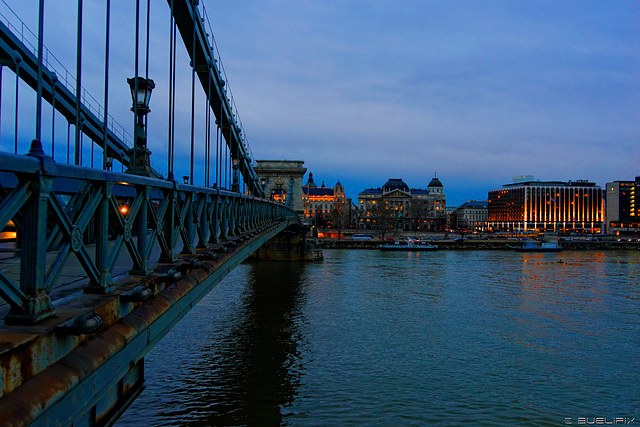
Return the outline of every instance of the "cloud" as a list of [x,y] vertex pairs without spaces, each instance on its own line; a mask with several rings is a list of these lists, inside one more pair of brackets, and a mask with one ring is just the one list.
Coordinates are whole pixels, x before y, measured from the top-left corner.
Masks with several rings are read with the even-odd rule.
[[[631,179],[636,175],[640,129],[640,32],[637,26],[640,8],[637,2],[557,1],[516,2],[508,1],[357,1],[296,2],[284,1],[215,3],[205,2],[232,92],[250,145],[257,159],[302,159],[314,173],[332,180],[340,178],[351,197],[366,187],[378,187],[391,176],[415,180],[412,185],[425,187],[435,170],[443,179],[445,190],[457,195],[454,204],[464,203],[466,189],[476,195],[483,184],[487,191],[508,182],[512,176],[527,173],[542,179],[590,179],[601,185],[615,179]],[[152,103],[154,153],[161,154],[166,146],[168,87],[168,8],[153,3],[151,74],[157,84]],[[114,5],[113,74],[109,82],[113,90],[112,111],[124,123],[131,122],[126,77],[132,76],[132,6]],[[190,141],[191,77],[186,53],[180,52],[176,126],[181,158],[188,158]],[[46,19],[68,23],[49,39],[64,62],[74,69],[74,6],[72,11],[49,11]],[[87,3],[86,45],[101,45],[100,30],[105,23],[100,10]],[[103,62],[100,49],[86,50],[84,61],[88,75],[100,76]],[[196,117],[197,154],[203,153],[204,115]],[[101,82],[85,78],[87,87],[101,100]],[[33,21],[33,10],[16,3]],[[205,104],[200,93],[196,105]]]

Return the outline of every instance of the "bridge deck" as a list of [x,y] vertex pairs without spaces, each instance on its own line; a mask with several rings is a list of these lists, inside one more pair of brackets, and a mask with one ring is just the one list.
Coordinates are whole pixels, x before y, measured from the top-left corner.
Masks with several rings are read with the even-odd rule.
[[[16,425],[74,421],[84,424],[84,417],[93,417],[93,422],[104,421],[118,416],[141,390],[143,381],[142,358],[180,319],[230,271],[263,244],[289,225],[289,221],[280,221],[255,229],[192,255],[185,256],[174,263],[157,264],[152,275],[139,277],[122,274],[115,279],[116,291],[104,295],[86,294],[79,290],[71,291],[81,286],[80,272],[70,269],[69,295],[55,301],[56,315],[33,325],[5,325],[0,328],[0,362],[4,371],[10,373],[2,383],[4,396],[0,401],[0,413],[5,420],[17,420]],[[87,311],[98,314],[105,324],[96,333],[76,331],[72,322]],[[132,301],[123,297],[142,284],[154,294],[146,301]],[[8,263],[15,262],[15,257],[4,257],[1,262]],[[164,274],[170,272],[182,272],[182,276]],[[123,263],[120,267],[126,270],[130,267]]]
[[[75,293],[80,292],[89,285],[90,281],[83,267],[77,258],[71,256],[61,273],[59,279],[51,294],[55,306],[55,301]],[[6,241],[0,244],[0,270],[9,278],[16,283],[20,283],[20,250],[16,248],[16,241]],[[140,279],[135,276],[130,276],[129,272],[133,266],[133,262],[126,250],[121,252],[111,273],[115,282],[137,280],[146,281],[145,278]],[[2,320],[8,312],[10,307],[4,300],[0,299],[0,327],[4,324]],[[49,251],[47,255],[47,269],[55,262],[59,255],[59,251]],[[168,269],[164,267],[172,264],[155,262],[150,265],[154,270],[163,272]],[[161,250],[158,244],[154,244],[151,254],[150,259],[155,260],[159,259]],[[94,244],[88,244],[87,249],[91,256],[95,257],[96,248]],[[182,245],[178,242],[177,251],[182,251]],[[132,238],[137,244],[137,237]]]

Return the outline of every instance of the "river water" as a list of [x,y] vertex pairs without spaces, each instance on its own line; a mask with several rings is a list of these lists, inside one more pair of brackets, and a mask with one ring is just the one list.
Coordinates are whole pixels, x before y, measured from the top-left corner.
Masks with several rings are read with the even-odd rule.
[[561,425],[621,419],[640,425],[640,252],[576,252],[525,254],[503,251],[446,251],[415,253],[326,250],[323,263],[244,263],[235,270],[201,302],[145,357],[146,389],[115,425],[189,426],[244,425]]

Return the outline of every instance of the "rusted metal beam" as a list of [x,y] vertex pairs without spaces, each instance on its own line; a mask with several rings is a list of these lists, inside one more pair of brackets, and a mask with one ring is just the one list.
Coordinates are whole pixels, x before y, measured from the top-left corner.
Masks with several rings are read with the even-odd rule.
[[[245,239],[239,239],[227,253],[198,252],[189,258],[203,261],[186,263],[186,258],[165,268],[181,269],[186,273],[174,283],[166,284],[159,273],[134,280],[130,277],[123,283],[118,283],[117,291],[107,295],[84,295],[59,305],[57,322],[50,318],[41,325],[6,328],[0,333],[0,364],[2,368],[2,386],[4,395],[0,400],[0,420],[8,426],[41,425],[99,425],[113,421],[132,400],[139,391],[143,378],[143,359],[146,353],[198,302],[234,268],[268,240],[296,221],[292,218],[247,233]],[[95,313],[101,317],[105,325],[103,329],[94,334],[66,335],[74,320],[87,311]],[[155,295],[145,302],[130,302],[121,296],[140,286],[151,289]],[[74,346],[68,354],[36,373],[47,362],[42,360],[58,352],[59,347]],[[25,373],[33,376],[18,384]]]

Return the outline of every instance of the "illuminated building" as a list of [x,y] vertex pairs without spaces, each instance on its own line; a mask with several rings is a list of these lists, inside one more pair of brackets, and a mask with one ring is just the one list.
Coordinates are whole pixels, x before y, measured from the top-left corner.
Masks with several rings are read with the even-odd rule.
[[339,181],[331,188],[326,187],[324,181],[320,187],[316,185],[313,179],[313,174],[309,172],[309,177],[307,182],[302,188],[302,198],[304,213],[309,222],[321,221],[323,225],[333,226],[336,219],[340,219],[347,218],[344,222],[348,223],[350,200],[346,199],[343,185]]
[[516,231],[529,230],[565,232],[578,232],[599,233],[604,222],[603,195],[602,188],[593,183],[583,180],[565,182],[555,181],[533,181],[519,182],[503,185],[502,189],[490,191],[488,203],[488,228],[493,231]]
[[402,179],[390,179],[380,188],[374,188],[366,189],[358,195],[359,227],[367,229],[398,229],[422,231],[444,229],[446,221],[446,199],[441,181],[435,176],[430,182],[426,189],[410,189]]
[[469,200],[462,205],[457,210],[456,214],[457,230],[466,230],[471,232],[478,231],[485,231],[487,227],[488,211],[488,201]]
[[[640,207],[635,201],[636,190],[640,191],[640,177],[636,177],[634,181],[616,181],[606,184],[606,228],[606,234],[623,235],[627,234],[631,235],[640,233]],[[640,192],[637,193],[640,197]]]

